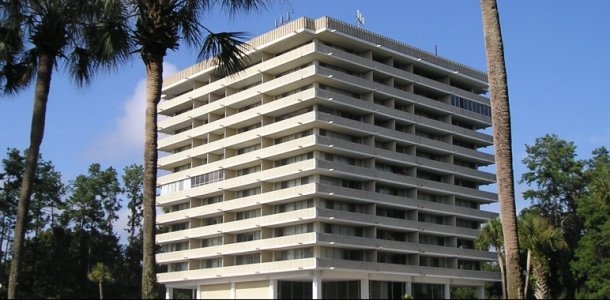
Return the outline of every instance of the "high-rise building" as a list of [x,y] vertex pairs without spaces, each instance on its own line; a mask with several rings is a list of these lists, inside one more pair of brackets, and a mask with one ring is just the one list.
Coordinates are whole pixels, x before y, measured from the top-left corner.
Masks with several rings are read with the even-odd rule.
[[350,298],[399,298],[404,295],[439,298],[448,297],[452,288],[469,286],[481,297],[485,282],[500,281],[499,273],[483,271],[483,263],[495,260],[495,254],[473,249],[480,225],[498,214],[479,209],[481,205],[497,202],[497,194],[479,189],[495,182],[495,174],[478,169],[494,163],[494,157],[483,149],[492,145],[489,99],[484,96],[488,85],[486,73],[335,19],[325,17],[317,19],[300,18],[250,40],[249,66],[245,71],[223,78],[209,63],[198,64],[165,79],[162,101],[159,105],[159,167],[169,173],[159,177],[158,206],[165,210],[156,220],[166,230],[155,237],[162,250],[156,261],[168,270],[158,274],[159,282],[167,286],[167,298],[185,294],[199,298]]

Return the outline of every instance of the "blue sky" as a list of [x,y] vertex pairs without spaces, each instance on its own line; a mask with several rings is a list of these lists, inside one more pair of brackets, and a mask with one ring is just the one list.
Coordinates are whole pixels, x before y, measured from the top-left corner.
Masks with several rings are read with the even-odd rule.
[[[588,158],[592,150],[601,146],[610,147],[610,124],[607,119],[610,108],[610,99],[604,91],[610,83],[610,1],[498,0],[503,35],[511,104],[515,174],[517,181],[525,170],[520,161],[525,155],[525,144],[532,145],[536,138],[551,132],[576,144],[579,158]],[[141,163],[143,154],[144,66],[136,55],[132,60],[115,72],[99,74],[90,86],[78,89],[61,71],[54,72],[47,114],[45,135],[41,151],[44,159],[52,161],[66,182],[87,171],[89,164],[97,162],[104,168],[112,166],[121,174],[124,166],[134,163]],[[289,12],[292,19],[304,16],[312,18],[327,16],[354,24],[357,9],[364,15],[366,29],[470,66],[485,71],[486,66],[479,0],[427,0],[423,1],[401,0],[291,0],[277,0],[273,5],[257,13],[239,14],[230,19],[223,11],[209,11],[202,23],[214,31],[246,31],[253,37],[273,29],[276,21]],[[15,96],[0,96],[0,157],[5,158],[7,148],[25,149],[28,145],[34,90],[28,89]],[[166,59],[166,75],[196,63],[196,50],[183,47],[178,51],[169,53]],[[516,185],[517,207],[527,206],[530,202],[522,200],[521,193],[528,187]],[[487,210],[497,211],[497,205],[490,205]]]

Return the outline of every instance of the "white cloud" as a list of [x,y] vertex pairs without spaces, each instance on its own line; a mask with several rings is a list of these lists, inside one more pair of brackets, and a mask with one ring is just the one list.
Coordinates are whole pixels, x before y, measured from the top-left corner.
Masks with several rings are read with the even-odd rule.
[[[114,122],[114,127],[108,132],[101,137],[91,146],[87,152],[87,156],[98,160],[117,159],[123,159],[133,157],[141,154],[144,142],[144,121],[146,105],[145,101],[146,91],[146,84],[145,79],[141,79],[136,85],[131,96],[123,102],[122,110]],[[178,69],[173,65],[168,63],[164,63],[164,77],[175,73]]]

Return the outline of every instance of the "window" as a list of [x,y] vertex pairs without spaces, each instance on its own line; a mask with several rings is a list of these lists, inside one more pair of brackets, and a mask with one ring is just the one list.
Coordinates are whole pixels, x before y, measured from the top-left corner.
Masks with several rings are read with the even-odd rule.
[[288,203],[273,206],[273,214],[303,209],[313,207],[313,200],[311,199],[307,199],[309,200],[304,200]]
[[212,183],[224,180],[224,170],[220,170],[212,172],[196,176],[191,178],[191,187],[195,187]]
[[207,198],[202,201],[202,205],[208,205],[220,202],[222,202],[222,196],[216,196],[208,198]]
[[390,208],[378,206],[376,212],[377,216],[390,217],[388,218],[405,219],[406,217],[406,212],[403,210],[395,208]]
[[275,161],[275,167],[281,166],[307,160],[312,159],[313,159],[313,152],[311,152],[304,154],[295,156],[288,158]]
[[352,203],[336,200],[325,200],[326,208],[335,210],[339,210],[353,212],[362,213],[366,213],[365,205],[361,204]]
[[318,108],[319,113],[320,112],[329,114],[357,121],[362,121],[362,116],[352,113],[335,109],[320,105]]
[[446,197],[438,195],[421,192],[418,191],[417,198],[417,199],[425,201],[440,203],[445,203],[445,200],[444,200]]
[[459,218],[457,218],[456,221],[456,226],[459,227],[473,229],[478,229],[480,226],[478,222],[476,221],[467,220]]
[[378,229],[377,232],[377,239],[387,240],[396,241],[400,241],[404,242],[407,241],[405,232],[394,231],[388,230]]
[[455,95],[451,95],[451,105],[468,110],[482,115],[490,117],[491,115],[491,110],[490,106],[466,99]]
[[279,190],[288,188],[296,186],[308,184],[313,178],[312,176],[309,176],[305,177],[295,179],[279,182],[275,184],[275,190]]
[[216,216],[212,217],[206,218],[202,220],[202,226],[208,226],[223,223],[223,217],[221,216]]
[[351,260],[360,261],[364,261],[365,256],[363,250],[350,250],[338,248],[321,247],[321,256],[324,258],[334,259]]
[[377,262],[383,263],[396,264],[407,264],[407,257],[405,254],[387,253],[382,252],[378,252],[377,257]]
[[260,263],[260,255],[257,253],[253,253],[255,254],[240,255],[235,257],[235,264],[237,265],[252,264],[256,263]]
[[222,237],[217,237],[213,238],[203,239],[201,242],[201,247],[208,247],[221,245],[223,244]]
[[343,133],[339,133],[337,132],[324,129],[320,129],[320,134],[321,136],[325,136],[331,138],[342,140],[354,143],[362,143],[362,139],[359,137]]
[[188,269],[188,263],[184,262],[182,263],[175,263],[170,265],[173,272],[183,271],[187,271]]
[[443,268],[446,267],[446,262],[445,258],[433,257],[424,256],[420,256],[420,266],[437,267]]
[[258,240],[261,238],[260,231],[251,231],[253,232],[248,232],[237,234],[236,235],[236,241],[237,243],[241,242],[245,242],[249,241]]
[[256,195],[261,193],[261,189],[260,187],[256,187],[254,188],[246,189],[244,190],[236,191],[236,198],[240,198],[250,196]]
[[259,172],[261,171],[261,167],[262,166],[258,165],[256,166],[255,166],[238,170],[236,176],[240,176],[247,175],[253,173]]
[[292,260],[304,258],[308,258],[313,257],[313,250],[312,246],[307,248],[293,249],[282,251],[277,251],[275,254],[275,261]]
[[240,128],[237,129],[237,133],[241,133],[245,132],[261,127],[260,121],[259,123],[257,123]]
[[236,213],[236,220],[241,220],[259,217],[261,214],[261,213],[260,209],[253,209],[255,210],[250,210]]
[[303,137],[308,136],[313,134],[313,132],[310,128],[310,130],[306,130],[301,132],[275,139],[275,144],[280,144],[285,142]]
[[435,236],[420,234],[419,239],[419,243],[421,244],[434,245],[441,246],[445,246],[445,238],[437,236]]
[[201,260],[201,268],[211,268],[222,267],[222,258],[214,258],[212,259]]
[[360,159],[333,154],[328,153],[324,153],[324,158],[325,160],[354,166],[363,166],[363,161]]
[[254,145],[237,149],[237,155],[240,155],[257,150],[261,148],[261,146],[260,144],[256,144]]
[[323,184],[331,185],[349,188],[354,189],[362,189],[362,182],[360,182],[344,179],[326,176],[322,175],[321,177],[320,175],[320,183]]
[[177,251],[188,250],[189,248],[189,242],[180,242],[182,243],[177,243],[167,244],[162,246],[163,252],[172,252]]
[[184,210],[189,208],[190,206],[188,202],[186,203],[184,203],[173,205],[170,210],[172,212]]
[[307,224],[302,224],[291,226],[284,227],[275,229],[275,237],[279,237],[284,236],[300,234],[305,233],[313,232],[313,226],[312,222]]
[[418,221],[420,222],[433,223],[441,225],[443,225],[445,224],[443,216],[433,215],[420,213],[418,216]]
[[363,237],[364,235],[364,228],[360,227],[343,225],[335,224],[324,224],[323,229],[325,234],[326,233],[344,235]]
[[185,223],[172,224],[170,228],[171,228],[171,231],[175,231],[184,230],[188,228],[188,222],[183,222]]

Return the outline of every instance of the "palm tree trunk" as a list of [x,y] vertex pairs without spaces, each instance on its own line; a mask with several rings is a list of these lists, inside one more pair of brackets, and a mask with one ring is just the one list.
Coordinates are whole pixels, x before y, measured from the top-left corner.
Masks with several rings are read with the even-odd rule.
[[156,206],[157,154],[157,107],[160,100],[161,93],[163,66],[163,55],[142,54],[146,69],[146,99],[145,134],[143,196],[143,261],[142,284],[142,299],[153,299],[157,298],[156,287],[155,254],[156,214]]
[[533,269],[533,274],[535,278],[535,290],[534,294],[536,299],[550,299],[550,292],[547,280],[547,274],[546,269],[539,257],[533,257],[532,261]]
[[37,72],[37,80],[35,88],[34,103],[31,125],[30,140],[30,145],[27,152],[17,211],[17,215],[13,243],[13,252],[9,275],[8,299],[15,299],[18,288],[20,268],[25,236],[30,199],[32,192],[32,187],[38,162],[39,153],[44,133],[46,111],[51,79],[54,57],[43,52],[39,57]]
[[[508,299],[507,296],[506,283],[505,266],[503,260],[505,259],[498,253],[497,252],[497,257],[501,275],[502,293],[502,299]],[[496,251],[499,251],[497,248]]]
[[507,291],[509,299],[521,299],[523,283],[521,276],[520,267],[519,246],[516,211],[514,196],[514,179],[512,162],[511,129],[508,90],[502,37],[496,0],[481,0],[483,27],[488,71],[494,144],[497,176],[500,212],[504,238],[507,278]]
[[103,282],[101,280],[98,282],[99,292],[99,299],[103,299]]
[[531,257],[531,251],[529,248],[527,252],[526,269],[526,275],[524,285],[523,299],[527,298],[528,289],[530,277]]

